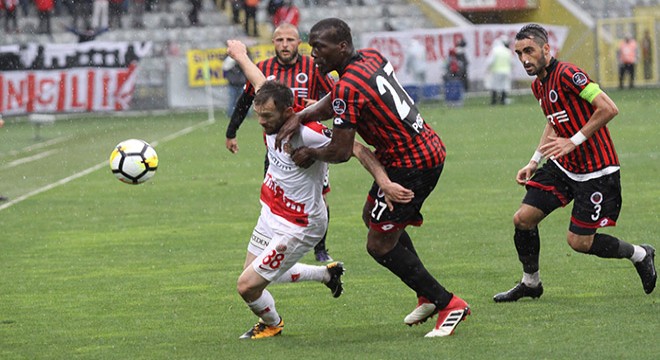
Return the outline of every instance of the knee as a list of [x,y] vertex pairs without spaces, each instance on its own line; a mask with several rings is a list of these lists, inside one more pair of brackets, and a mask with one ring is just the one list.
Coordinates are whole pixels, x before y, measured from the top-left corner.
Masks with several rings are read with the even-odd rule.
[[528,216],[522,211],[518,210],[513,217],[513,221],[515,228],[522,230],[532,230],[538,225],[538,221]]
[[237,282],[237,291],[242,298],[247,301],[253,301],[256,295],[257,291],[257,287],[252,284],[245,276],[240,276]]
[[567,243],[574,251],[582,253],[588,253],[591,248],[593,241],[593,236],[582,236],[569,232],[567,236]]
[[400,232],[390,233],[380,233],[369,229],[367,240],[367,251],[371,256],[375,258],[384,256],[388,253],[396,246],[399,235],[400,237]]

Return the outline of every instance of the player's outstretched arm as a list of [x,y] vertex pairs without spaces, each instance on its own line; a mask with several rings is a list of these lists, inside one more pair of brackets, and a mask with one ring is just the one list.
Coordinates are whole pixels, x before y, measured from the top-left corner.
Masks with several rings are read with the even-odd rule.
[[355,140],[353,147],[353,155],[357,158],[363,166],[372,176],[385,194],[385,200],[390,211],[394,210],[394,203],[409,203],[414,197],[414,192],[404,187],[397,183],[392,182],[389,178],[383,166],[377,159],[371,150]]
[[283,125],[278,132],[276,138],[275,146],[277,149],[281,149],[281,145],[284,140],[288,141],[299,129],[299,125],[312,121],[322,120],[331,117],[334,112],[332,108],[330,94],[328,94],[321,99],[309,105],[299,112],[290,117]]
[[247,79],[252,83],[256,93],[266,80],[264,75],[248,56],[246,44],[238,40],[227,40],[227,54],[238,63]]

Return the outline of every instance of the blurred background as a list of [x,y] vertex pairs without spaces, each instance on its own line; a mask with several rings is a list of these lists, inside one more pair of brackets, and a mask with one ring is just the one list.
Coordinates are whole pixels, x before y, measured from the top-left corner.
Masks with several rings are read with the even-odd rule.
[[[186,109],[224,110],[228,105],[228,85],[222,73],[225,41],[234,37],[247,43],[255,61],[274,55],[270,39],[275,22],[290,21],[298,26],[304,41],[313,23],[325,17],[340,17],[351,26],[356,47],[375,47],[385,54],[395,67],[399,79],[416,101],[453,101],[460,105],[464,96],[492,96],[492,50],[501,44],[512,50],[514,34],[527,22],[541,23],[549,30],[552,50],[557,58],[577,64],[604,88],[653,87],[660,85],[657,55],[660,21],[660,0],[292,0],[15,0],[0,0],[0,112],[4,117],[49,114]],[[511,51],[510,92],[528,92],[532,78],[526,75]],[[625,72],[625,83],[619,77],[623,67],[620,49],[626,38],[634,43],[634,85],[629,83],[629,73]],[[255,13],[256,29],[245,21]],[[300,52],[309,53],[309,46],[303,45]],[[292,12],[277,12],[282,7]]]

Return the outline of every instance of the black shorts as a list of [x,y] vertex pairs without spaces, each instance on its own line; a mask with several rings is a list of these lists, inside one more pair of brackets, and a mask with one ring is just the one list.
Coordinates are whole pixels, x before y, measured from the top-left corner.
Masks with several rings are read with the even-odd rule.
[[609,226],[615,226],[620,212],[622,201],[619,171],[590,180],[582,182],[572,180],[552,161],[547,161],[534,175],[527,184],[527,192],[524,198],[523,203],[540,209],[547,215],[559,207],[564,207],[574,199],[573,207],[569,231],[579,235],[590,235],[595,233],[598,228]]
[[424,202],[434,189],[439,179],[443,169],[443,165],[430,169],[412,169],[386,168],[386,171],[391,181],[399,184],[413,191],[414,197],[411,202],[404,204],[395,203],[393,212],[388,210],[384,197],[384,193],[380,189],[378,185],[374,182],[367,198],[367,202],[371,205],[371,211],[369,228],[379,232],[391,232],[404,228],[408,225],[419,226],[423,223],[423,217],[420,211]]

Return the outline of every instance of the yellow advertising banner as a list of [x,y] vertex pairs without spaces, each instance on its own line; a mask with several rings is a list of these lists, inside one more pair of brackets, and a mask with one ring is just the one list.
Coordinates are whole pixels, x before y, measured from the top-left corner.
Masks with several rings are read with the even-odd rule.
[[[223,63],[226,56],[226,48],[200,49],[189,50],[187,53],[188,71],[188,81],[190,87],[202,87],[208,84],[212,86],[225,86],[227,82],[223,75],[222,70]],[[263,44],[249,47],[248,49],[250,56],[255,63],[266,59],[275,56],[274,46],[271,44]],[[303,55],[309,55],[311,52],[311,47],[305,43],[300,45],[299,49],[299,53]]]

